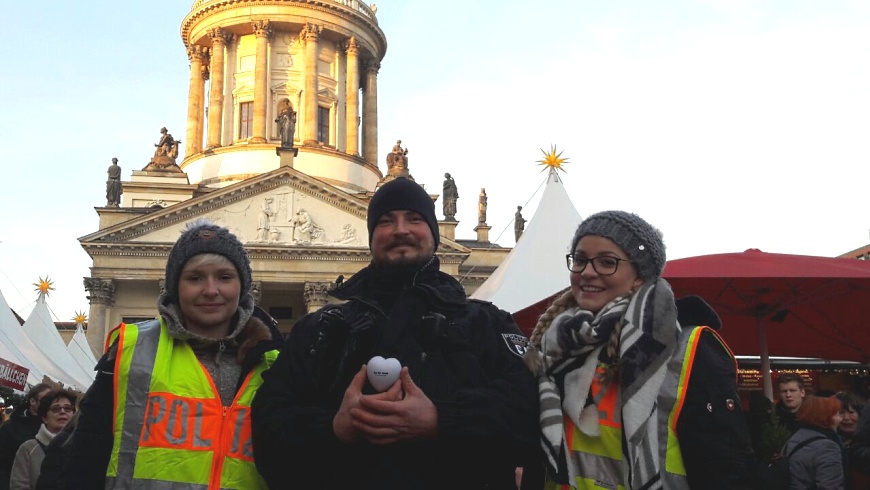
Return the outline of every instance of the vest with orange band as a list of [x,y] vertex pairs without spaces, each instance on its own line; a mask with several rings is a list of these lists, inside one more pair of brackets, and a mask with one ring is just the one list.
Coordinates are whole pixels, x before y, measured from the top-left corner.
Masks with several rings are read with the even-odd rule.
[[230,406],[224,407],[211,376],[198,360],[189,344],[171,337],[161,318],[140,324],[122,324],[110,334],[109,343],[118,341],[114,375],[114,410],[113,427],[114,441],[107,473],[106,488],[131,488],[203,490],[220,489],[266,489],[267,485],[255,468],[251,437],[250,408],[255,392],[262,383],[261,375],[275,360],[278,351],[268,351],[256,367],[249,372]]
[[[566,443],[570,453],[569,457],[574,458],[581,469],[581,475],[576,478],[574,488],[585,490],[625,490],[624,477],[627,473],[627,462],[623,460],[621,402],[618,383],[602,386],[595,377],[590,390],[598,409],[600,436],[589,436],[577,429],[569,417],[564,415]],[[695,352],[702,333],[706,331],[713,334],[729,353],[728,347],[715,331],[707,327],[684,328],[681,333],[676,350],[668,363],[666,376],[658,395],[658,439],[667,443],[659,445],[659,458],[665,463],[661,473],[663,489],[689,489],[684,463],[676,433],[677,421],[685,399]],[[548,482],[544,488],[565,490],[572,489],[572,485],[564,485]]]

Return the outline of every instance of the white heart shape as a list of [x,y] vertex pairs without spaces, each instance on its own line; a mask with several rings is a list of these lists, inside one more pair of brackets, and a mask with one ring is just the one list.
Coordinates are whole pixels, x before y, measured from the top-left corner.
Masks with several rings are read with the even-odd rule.
[[381,356],[374,356],[367,364],[367,375],[369,383],[376,389],[381,392],[387,390],[399,377],[401,366],[400,362],[394,358],[390,358],[386,359]]

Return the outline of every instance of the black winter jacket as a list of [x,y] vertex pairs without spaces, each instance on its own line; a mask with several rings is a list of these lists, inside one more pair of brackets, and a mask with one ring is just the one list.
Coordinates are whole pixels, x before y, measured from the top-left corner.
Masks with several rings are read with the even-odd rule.
[[[515,488],[514,470],[538,452],[538,399],[536,383],[520,357],[528,343],[508,313],[488,303],[467,300],[460,284],[439,270],[437,258],[401,284],[391,283],[368,266],[331,294],[347,303],[340,306],[330,305],[301,319],[292,329],[285,348],[271,368],[253,402],[252,417],[254,452],[258,469],[272,488],[341,489],[458,489]],[[396,357],[408,369],[416,385],[429,397],[438,411],[438,434],[435,439],[388,445],[373,445],[366,442],[343,444],[335,437],[332,424],[351,379],[372,356]],[[375,392],[367,384],[364,394]]]

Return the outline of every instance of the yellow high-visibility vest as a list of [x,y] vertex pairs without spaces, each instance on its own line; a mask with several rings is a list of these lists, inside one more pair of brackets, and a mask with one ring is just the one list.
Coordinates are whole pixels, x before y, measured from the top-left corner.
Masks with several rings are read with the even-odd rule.
[[[582,474],[577,477],[573,487],[582,490],[626,490],[622,475],[626,474],[622,446],[621,400],[618,383],[610,383],[606,388],[599,384],[596,376],[590,391],[597,404],[599,420],[600,436],[589,436],[576,428],[569,416],[564,416],[566,444],[570,453],[568,457],[577,460]],[[706,331],[711,333],[728,349],[722,338],[707,326],[683,329],[676,350],[668,364],[668,371],[658,396],[658,425],[666,430],[667,445],[660,445],[660,460],[665,462],[661,475],[664,489],[689,489],[685,468],[676,431],[677,421],[684,402],[694,356],[701,334]],[[570,490],[572,486],[547,482],[545,489]],[[670,411],[661,409],[670,406]]]
[[114,375],[114,412],[113,427],[114,441],[107,473],[106,488],[217,489],[266,489],[267,485],[254,466],[251,434],[250,409],[255,392],[262,384],[262,373],[271,366],[278,354],[275,350],[267,352],[256,367],[249,372],[231,405],[224,407],[211,376],[199,361],[188,343],[171,337],[161,318],[140,324],[122,324],[110,334],[110,342],[118,341]]

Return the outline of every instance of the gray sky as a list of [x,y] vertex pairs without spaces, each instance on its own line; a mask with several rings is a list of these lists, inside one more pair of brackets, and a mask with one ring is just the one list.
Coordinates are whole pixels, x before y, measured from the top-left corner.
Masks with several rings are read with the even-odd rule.
[[[444,171],[453,174],[459,188],[457,237],[473,239],[479,188],[487,188],[490,239],[512,247],[515,206],[524,205],[526,220],[532,217],[546,174],[536,162],[553,144],[569,159],[562,179],[581,217],[606,208],[636,212],[663,231],[670,258],[761,248],[768,252],[836,256],[869,243],[866,203],[870,91],[870,1],[812,1],[688,0],[632,1],[463,1],[413,2],[381,0],[377,15],[389,45],[378,79],[380,164],[397,138],[409,149],[409,172],[432,193],[440,193]],[[4,192],[0,193],[0,289],[13,310],[28,315],[36,298],[32,283],[48,275],[56,285],[47,302],[58,320],[70,320],[75,311],[89,309],[81,277],[89,275],[90,260],[76,239],[98,229],[95,206],[104,206],[106,170],[113,156],[119,158],[124,180],[147,164],[164,125],[179,139],[185,135],[188,63],[178,28],[193,1],[107,2],[6,2],[1,19],[0,94]]]

